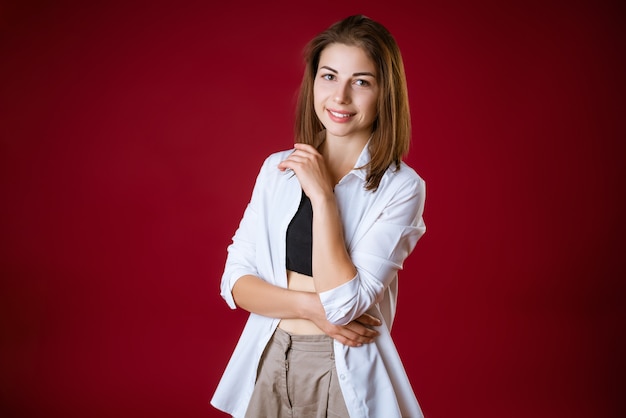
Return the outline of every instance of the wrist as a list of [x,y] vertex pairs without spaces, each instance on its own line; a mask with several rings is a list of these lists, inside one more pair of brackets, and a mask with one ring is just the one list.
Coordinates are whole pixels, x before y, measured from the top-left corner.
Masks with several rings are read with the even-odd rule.
[[314,212],[320,214],[324,212],[326,213],[337,212],[337,202],[333,191],[331,190],[313,196],[309,196],[311,203],[312,208]]
[[315,322],[320,316],[325,316],[324,310],[321,304],[319,297],[317,293],[311,292],[302,292],[301,297],[299,301],[299,316],[304,319],[310,320]]

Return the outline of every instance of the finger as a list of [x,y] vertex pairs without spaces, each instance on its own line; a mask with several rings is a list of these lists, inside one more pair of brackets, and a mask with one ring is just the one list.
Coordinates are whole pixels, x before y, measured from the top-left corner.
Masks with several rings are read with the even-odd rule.
[[296,161],[294,162],[304,163],[312,160],[312,156],[308,154],[301,152],[295,152],[291,154],[284,160],[287,161]]
[[284,160],[282,161],[278,164],[278,168],[283,170],[288,168],[291,169],[302,166],[302,164],[306,162],[308,160],[304,157],[292,154]]
[[339,334],[334,337],[334,339],[338,341],[344,345],[352,347],[359,347],[365,344],[368,344],[374,341],[373,340],[364,340],[361,338],[355,339],[348,337],[349,336]]
[[356,319],[356,321],[362,324],[372,326],[381,326],[383,322],[379,319],[369,314],[365,313],[360,317]]
[[334,339],[344,345],[352,347],[358,347],[364,345],[361,342],[351,339],[344,335],[340,334],[337,334],[331,337]]
[[[306,158],[319,163],[323,161],[323,157],[314,147],[307,145],[304,147],[297,147],[291,155],[296,155],[306,157]],[[299,144],[302,145],[304,144]]]
[[356,322],[352,322],[344,327],[345,333],[344,331],[343,335],[352,340],[362,343],[369,343],[373,341],[379,334],[379,332],[375,330],[362,325]]
[[[335,326],[325,332],[331,337],[346,346],[356,347],[373,342],[376,335],[372,334],[372,332],[361,325],[352,325],[352,327],[361,328],[358,332],[351,329],[349,326]],[[369,336],[362,335],[367,332]]]
[[367,341],[371,340],[380,335],[380,332],[372,327],[363,325],[358,322],[354,321],[346,326],[349,330],[353,332],[359,337],[355,338],[360,340],[358,341]]
[[287,156],[282,162],[289,162],[289,161],[298,163],[302,164],[311,161],[315,161],[315,157],[307,152],[303,151],[296,150]]
[[307,152],[314,154],[318,154],[319,153],[316,148],[308,144],[300,143],[295,143],[294,146],[295,149]]

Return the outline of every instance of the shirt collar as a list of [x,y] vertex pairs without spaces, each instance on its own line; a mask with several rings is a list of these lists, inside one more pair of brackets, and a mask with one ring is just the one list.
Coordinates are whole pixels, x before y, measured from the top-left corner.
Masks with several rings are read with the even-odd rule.
[[371,160],[371,156],[369,150],[369,140],[368,140],[356,161],[355,167],[351,170],[349,174],[353,174],[365,181],[367,177],[367,166]]

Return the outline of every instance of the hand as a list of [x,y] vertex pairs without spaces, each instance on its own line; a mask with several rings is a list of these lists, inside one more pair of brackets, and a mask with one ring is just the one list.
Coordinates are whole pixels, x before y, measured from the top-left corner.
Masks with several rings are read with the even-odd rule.
[[277,167],[282,171],[289,169],[293,170],[299,181],[304,192],[312,201],[319,197],[333,195],[333,182],[323,157],[313,146],[305,144],[297,143],[294,146],[295,150],[283,161]]
[[327,321],[323,324],[318,324],[319,327],[328,335],[341,343],[352,347],[356,347],[373,342],[374,340],[380,333],[371,327],[382,325],[382,322],[377,318],[366,313],[355,320],[344,326],[334,325]]

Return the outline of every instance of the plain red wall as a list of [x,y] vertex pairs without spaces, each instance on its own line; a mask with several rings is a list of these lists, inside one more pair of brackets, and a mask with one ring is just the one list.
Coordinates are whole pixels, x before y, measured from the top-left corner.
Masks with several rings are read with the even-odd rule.
[[310,37],[348,14],[363,13],[384,23],[395,35],[405,57],[415,137],[408,162],[427,180],[426,220],[428,230],[401,273],[398,315],[393,334],[427,418],[624,417],[624,251],[624,167],[625,113],[624,10],[614,2],[402,2],[389,0],[363,3],[278,1],[176,2],[5,2],[0,7],[0,344],[0,416],[5,417],[222,417],[207,404],[237,339],[246,314],[229,310],[219,296],[219,283],[228,244],[249,197],[256,172],[266,154],[291,146],[294,97],[302,71],[301,49]]

